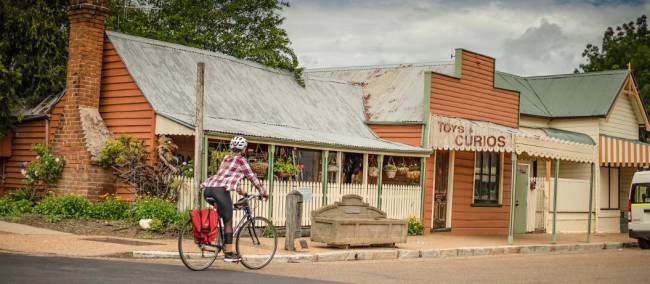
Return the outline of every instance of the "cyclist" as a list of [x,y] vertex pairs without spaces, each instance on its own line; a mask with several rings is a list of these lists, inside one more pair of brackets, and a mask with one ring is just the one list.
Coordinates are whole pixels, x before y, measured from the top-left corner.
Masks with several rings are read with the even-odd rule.
[[230,144],[231,153],[225,156],[216,174],[208,178],[202,185],[204,188],[204,198],[211,204],[216,203],[218,214],[223,220],[225,236],[224,237],[224,260],[227,262],[237,262],[241,260],[240,256],[233,250],[232,240],[233,238],[233,227],[232,223],[233,209],[233,205],[229,191],[236,191],[241,195],[246,195],[239,185],[240,180],[245,177],[254,184],[259,193],[263,196],[264,200],[268,200],[268,195],[263,185],[251,169],[245,157],[246,149],[248,144],[245,138],[240,136],[236,136],[231,139]]

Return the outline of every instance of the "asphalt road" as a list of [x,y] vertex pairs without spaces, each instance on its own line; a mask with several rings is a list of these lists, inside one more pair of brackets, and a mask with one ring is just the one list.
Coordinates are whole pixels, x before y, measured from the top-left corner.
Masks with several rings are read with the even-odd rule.
[[650,250],[626,249],[599,252],[532,255],[516,255],[437,259],[424,259],[393,261],[372,261],[290,264],[273,264],[261,271],[247,271],[239,265],[217,263],[215,268],[202,272],[193,272],[188,270],[177,260],[135,261],[28,256],[8,254],[0,254],[0,282],[5,283],[195,283],[196,281],[216,283],[327,283],[322,281],[357,283],[558,283],[650,283]]
[[0,253],[0,283],[332,283],[330,282],[289,277],[257,274],[246,271],[238,270],[238,266],[230,265],[229,269],[211,269],[199,272],[193,272],[181,265],[174,264],[142,263],[129,261],[54,257],[31,256]]

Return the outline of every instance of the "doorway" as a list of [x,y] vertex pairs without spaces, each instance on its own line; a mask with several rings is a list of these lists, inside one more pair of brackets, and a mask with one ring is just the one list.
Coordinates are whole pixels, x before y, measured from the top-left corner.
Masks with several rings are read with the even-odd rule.
[[450,151],[436,151],[435,160],[435,176],[433,200],[433,207],[432,230],[443,230],[447,228],[447,215],[448,199],[449,175]]
[[517,165],[516,178],[515,211],[514,209],[515,216],[515,220],[514,233],[526,233],[527,229],[527,195],[529,188],[529,165],[523,164]]

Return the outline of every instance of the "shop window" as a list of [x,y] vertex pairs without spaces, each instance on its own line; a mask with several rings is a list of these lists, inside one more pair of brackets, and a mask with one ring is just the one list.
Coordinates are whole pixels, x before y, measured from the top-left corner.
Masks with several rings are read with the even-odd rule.
[[477,152],[475,159],[474,188],[474,205],[499,205],[500,176],[501,168],[500,153],[490,152]]
[[619,209],[619,193],[620,173],[620,169],[618,168],[602,167],[600,172],[601,174],[600,199],[601,209],[608,210]]
[[274,178],[281,180],[290,180],[314,182],[320,181],[321,171],[321,159],[322,151],[290,147],[276,147],[274,159]]
[[363,183],[363,154],[351,153],[343,153],[342,183],[352,183],[359,184]]

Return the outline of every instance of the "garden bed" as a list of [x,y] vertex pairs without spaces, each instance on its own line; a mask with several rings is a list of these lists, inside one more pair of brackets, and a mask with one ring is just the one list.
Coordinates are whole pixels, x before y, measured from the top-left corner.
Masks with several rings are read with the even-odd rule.
[[128,238],[151,239],[172,239],[177,237],[177,230],[172,228],[162,232],[142,230],[137,224],[124,221],[89,219],[64,219],[55,223],[49,223],[44,216],[33,214],[25,214],[18,217],[0,217],[1,220],[28,225],[32,226],[81,235],[104,236],[111,236]]

